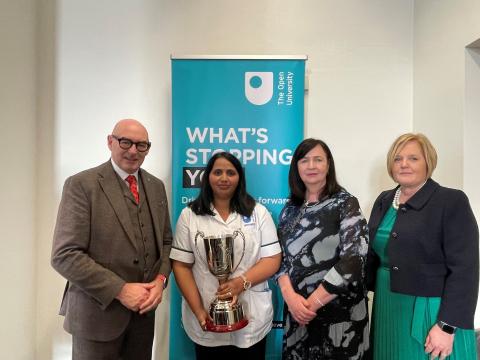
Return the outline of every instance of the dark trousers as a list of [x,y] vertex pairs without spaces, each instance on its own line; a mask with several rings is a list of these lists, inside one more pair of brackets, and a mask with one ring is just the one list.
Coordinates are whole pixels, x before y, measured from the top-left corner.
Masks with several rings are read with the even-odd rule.
[[197,360],[235,360],[239,359],[246,360],[261,360],[265,359],[266,339],[265,337],[264,339],[248,348],[241,348],[234,346],[226,346],[208,347],[195,344],[195,351]]
[[74,360],[151,360],[154,331],[155,316],[153,314],[145,315],[140,315],[134,312],[126,329],[118,338],[111,341],[104,342],[85,339],[73,335],[72,358]]

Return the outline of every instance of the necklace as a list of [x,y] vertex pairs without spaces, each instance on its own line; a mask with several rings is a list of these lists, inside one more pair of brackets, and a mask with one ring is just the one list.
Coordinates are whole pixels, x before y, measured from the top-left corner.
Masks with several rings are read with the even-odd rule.
[[[392,201],[392,205],[395,210],[397,210],[399,209],[400,201],[401,190],[401,186],[399,186],[395,193],[394,197]],[[422,184],[415,190],[414,194],[424,186],[427,180]]]
[[309,203],[306,199],[304,202],[304,207],[309,208],[313,207],[319,204],[321,202],[319,201],[315,201],[317,202]]
[[392,205],[395,210],[398,210],[399,208],[400,201],[399,200],[401,192],[401,187],[399,186],[400,187],[396,190],[392,203]]

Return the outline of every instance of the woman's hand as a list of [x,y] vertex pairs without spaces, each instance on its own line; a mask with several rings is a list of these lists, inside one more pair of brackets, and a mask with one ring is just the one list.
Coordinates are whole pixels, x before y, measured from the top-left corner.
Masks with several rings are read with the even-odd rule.
[[290,312],[293,318],[301,325],[306,325],[316,316],[316,312],[312,311],[309,307],[309,302],[305,298],[294,291],[290,290],[282,294]]
[[306,325],[310,321],[316,316],[316,312],[312,311],[309,307],[309,303],[307,299],[297,293],[292,286],[290,278],[287,274],[284,274],[279,277],[278,281],[281,291],[283,297],[293,318],[297,322],[301,325]]
[[316,290],[311,293],[307,300],[309,304],[309,309],[315,312],[324,306],[337,297],[337,295],[333,294],[331,294],[325,290],[325,289],[322,284],[316,289]]
[[435,359],[438,357],[442,360],[449,356],[452,351],[454,338],[454,334],[449,334],[444,332],[436,323],[431,329],[427,336],[425,344],[425,353],[430,353],[431,359]]
[[243,279],[239,277],[231,279],[224,283],[219,286],[217,290],[216,295],[219,299],[224,300],[232,299],[231,303],[233,305],[238,301],[238,297],[243,290],[244,290],[243,285]]
[[206,331],[207,329],[207,322],[213,322],[213,320],[205,309],[203,309],[196,314],[195,315],[199,323],[199,324],[203,331]]

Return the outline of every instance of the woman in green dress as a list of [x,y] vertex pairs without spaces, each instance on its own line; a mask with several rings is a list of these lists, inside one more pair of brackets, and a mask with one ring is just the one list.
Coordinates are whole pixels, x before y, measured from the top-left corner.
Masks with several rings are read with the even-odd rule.
[[369,223],[371,244],[368,257],[367,277],[370,289],[375,292],[373,307],[371,336],[372,342],[373,360],[407,360],[426,359],[477,360],[477,353],[473,322],[478,292],[478,239],[478,227],[467,197],[462,191],[441,186],[430,178],[437,164],[436,150],[424,135],[408,133],[396,138],[387,155],[387,165],[389,176],[399,185],[394,189],[382,192],[374,203]]

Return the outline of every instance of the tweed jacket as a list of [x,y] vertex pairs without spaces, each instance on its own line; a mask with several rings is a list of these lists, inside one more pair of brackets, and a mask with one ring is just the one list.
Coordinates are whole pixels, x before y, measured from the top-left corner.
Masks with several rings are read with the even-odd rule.
[[[391,283],[391,291],[417,296],[430,297],[442,297],[438,319],[451,325],[463,328],[473,328],[473,321],[478,293],[479,271],[479,238],[478,227],[467,197],[462,191],[443,187],[430,178],[420,190],[398,209],[396,221],[391,232],[387,250],[389,260]],[[374,204],[369,222],[370,239],[373,244],[378,227],[388,209],[391,205],[396,189],[381,192]],[[371,247],[368,254],[367,278],[369,289],[373,291],[376,271],[380,260]]]
[[[139,282],[139,277],[138,252],[132,223],[125,200],[125,190],[121,186],[121,180],[115,172],[110,161],[99,166],[79,173],[67,179],[64,186],[54,234],[51,264],[68,281],[64,293],[60,314],[65,315],[64,329],[75,336],[98,341],[109,341],[118,337],[127,326],[132,312],[115,299],[125,282]],[[159,273],[168,277],[171,270],[169,257],[172,240],[172,235],[165,189],[162,181],[141,169],[139,173],[150,209],[159,257],[147,277],[147,281],[152,281]],[[155,316],[152,310],[148,316]]]

